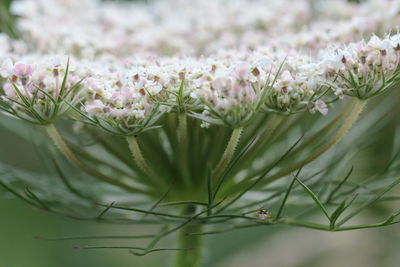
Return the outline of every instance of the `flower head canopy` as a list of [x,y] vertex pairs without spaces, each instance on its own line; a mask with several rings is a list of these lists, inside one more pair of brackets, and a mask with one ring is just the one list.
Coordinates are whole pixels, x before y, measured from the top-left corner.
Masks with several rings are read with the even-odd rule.
[[30,122],[36,124],[48,124],[67,113],[73,104],[79,101],[80,97],[79,89],[81,81],[74,73],[69,71],[69,63],[65,66],[58,64],[54,65],[47,62],[36,64],[29,64],[22,61],[14,62],[9,59],[4,62],[1,70],[1,74],[5,81],[1,95],[1,109],[8,114]]
[[328,87],[324,85],[321,78],[322,78],[317,64],[311,63],[310,59],[299,57],[286,60],[282,66],[281,71],[277,73],[276,82],[269,85],[269,92],[266,103],[267,109],[278,113],[289,114],[297,113],[307,109],[311,112],[319,111],[321,114],[326,115],[328,111],[325,101],[333,101],[332,97],[326,94]]
[[333,89],[335,94],[341,97],[345,95],[353,96],[362,99],[366,99],[382,93],[396,84],[400,81],[399,62],[400,64],[400,49],[399,34],[391,37],[387,37],[382,39],[374,36],[367,42],[363,41],[351,44],[334,52],[326,53],[325,58],[322,63],[326,79]]
[[221,124],[234,128],[242,126],[250,121],[260,109],[264,96],[266,80],[266,75],[256,67],[244,62],[240,62],[232,67],[224,65],[214,65],[210,66],[209,71],[204,73],[197,78],[194,84],[196,88],[191,95],[194,98],[200,100],[203,106],[203,110],[201,114],[195,114],[194,116],[199,118],[208,123]]
[[144,131],[154,128],[154,125],[158,119],[167,109],[159,104],[153,97],[157,95],[161,90],[157,89],[155,85],[147,80],[137,75],[129,76],[118,73],[114,73],[107,77],[101,76],[95,76],[87,79],[86,84],[86,96],[84,104],[79,111],[84,117],[87,123],[98,126],[111,133],[118,135],[136,135]]

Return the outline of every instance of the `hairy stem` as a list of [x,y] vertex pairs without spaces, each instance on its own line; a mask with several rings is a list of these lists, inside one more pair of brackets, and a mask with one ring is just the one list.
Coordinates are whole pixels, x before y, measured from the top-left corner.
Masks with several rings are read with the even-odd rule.
[[147,163],[142,153],[136,138],[135,136],[127,136],[126,139],[127,142],[133,158],[136,163],[136,164],[148,177],[154,183],[157,185],[165,185],[165,183],[159,180],[154,173],[150,168]]
[[106,176],[99,172],[91,168],[78,159],[68,146],[53,124],[48,124],[50,125],[43,126],[46,132],[50,137],[53,141],[55,145],[58,149],[67,159],[70,162],[81,169],[94,178],[100,181],[105,182],[123,189],[130,192],[135,192],[146,193],[146,191],[130,186]]
[[243,127],[238,127],[240,128],[235,128],[232,133],[231,137],[225,150],[223,155],[215,169],[214,168],[213,177],[216,179],[220,177],[234,155],[235,151],[240,139],[243,129]]

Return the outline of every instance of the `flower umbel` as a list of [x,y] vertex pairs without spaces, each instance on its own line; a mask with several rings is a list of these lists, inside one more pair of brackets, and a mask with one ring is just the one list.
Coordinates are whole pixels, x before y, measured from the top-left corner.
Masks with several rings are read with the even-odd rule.
[[61,67],[61,65],[47,66],[43,64],[34,65],[21,62],[17,62],[13,64],[11,60],[6,60],[2,75],[6,80],[3,86],[3,93],[1,96],[0,108],[6,113],[10,115],[29,122],[43,125],[51,123],[69,112],[71,105],[75,105],[81,98],[79,91],[81,87],[81,81],[78,77],[69,71],[69,61],[65,67]]
[[400,61],[400,51],[399,34],[392,36],[388,36],[383,39],[374,36],[367,42],[363,41],[351,44],[346,47],[336,51],[325,57],[322,65],[325,70],[325,75],[335,94],[340,97],[347,95],[363,99],[367,99],[385,92],[390,88],[398,84],[400,77],[399,65]]
[[145,131],[152,129],[160,116],[164,113],[166,109],[153,99],[160,90],[153,90],[153,84],[142,78],[116,75],[114,76],[108,76],[106,81],[103,77],[92,77],[87,80],[85,86],[87,86],[85,103],[78,112],[85,118],[84,121],[93,125],[98,126],[110,133],[120,135],[137,135]]

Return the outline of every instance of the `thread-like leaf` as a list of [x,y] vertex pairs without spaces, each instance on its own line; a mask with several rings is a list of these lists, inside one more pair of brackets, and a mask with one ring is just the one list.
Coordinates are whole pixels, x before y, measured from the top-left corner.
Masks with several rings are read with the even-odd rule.
[[322,203],[319,199],[310,188],[309,188],[302,182],[296,177],[295,176],[296,181],[301,185],[306,192],[313,200],[318,206],[322,211],[328,219],[329,220],[330,220],[330,216],[329,216],[328,212]]
[[294,184],[294,183],[298,177],[301,171],[301,168],[300,168],[297,173],[296,173],[289,186],[287,190],[286,191],[285,195],[280,206],[276,215],[275,220],[277,220],[279,219],[281,215],[287,200],[290,193]]

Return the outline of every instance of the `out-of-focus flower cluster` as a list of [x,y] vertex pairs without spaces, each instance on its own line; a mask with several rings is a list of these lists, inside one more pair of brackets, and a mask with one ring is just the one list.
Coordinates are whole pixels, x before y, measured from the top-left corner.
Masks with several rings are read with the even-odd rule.
[[[159,117],[167,112],[184,112],[203,121],[202,125],[219,124],[234,128],[246,125],[260,112],[274,112],[288,115],[306,110],[327,115],[329,104],[346,95],[365,99],[385,91],[398,81],[399,35],[380,38],[374,35],[368,42],[357,38],[391,30],[399,21],[400,2],[371,0],[358,5],[339,0],[323,1],[230,1],[228,5],[223,1],[152,1],[148,3],[118,3],[95,0],[21,0],[14,3],[12,11],[19,16],[18,28],[22,35],[22,40],[11,40],[4,35],[0,35],[3,85],[1,110],[35,123],[46,124],[61,116],[72,108],[81,114],[85,121],[115,134],[136,135],[155,126]],[[71,60],[69,72],[66,71],[66,59],[57,62],[45,63],[54,54],[67,53]],[[334,12],[327,12],[325,6],[337,7]]]
[[400,78],[398,73],[400,60],[400,35],[393,36],[381,39],[374,35],[368,42],[363,41],[356,43],[352,43],[345,47],[334,52],[329,52],[324,57],[323,65],[325,69],[325,75],[328,80],[333,86],[335,94],[339,96],[348,95],[364,99],[380,94],[398,82]]
[[400,21],[399,13],[400,5],[399,1],[383,0],[371,0],[359,5],[342,0],[293,1],[289,0],[276,1],[272,0],[264,0],[248,1],[244,0],[224,1],[194,1],[174,0],[170,1],[154,0],[146,4],[140,2],[125,4],[92,0],[21,0],[14,3],[13,12],[20,17],[18,24],[21,33],[28,42],[28,48],[45,53],[63,51],[69,54],[91,58],[101,54],[110,54],[124,56],[140,53],[152,53],[158,55],[187,54],[198,55],[212,53],[222,48],[240,48],[253,49],[261,45],[274,46],[305,47],[319,49],[333,43],[353,41],[368,33],[381,32],[397,26]]
[[6,79],[3,86],[3,95],[0,96],[5,106],[1,106],[3,110],[10,114],[27,121],[38,124],[46,124],[52,122],[69,111],[70,105],[74,105],[81,97],[80,90],[80,78],[72,72],[66,73],[69,69],[62,63],[57,61],[47,62],[38,62],[35,64],[30,64],[19,61],[14,63],[11,59],[4,61],[0,69],[0,75]]

